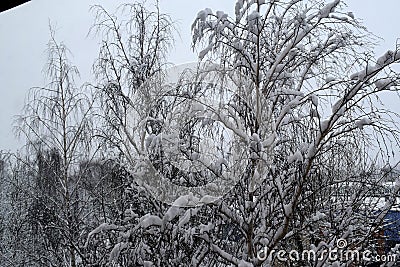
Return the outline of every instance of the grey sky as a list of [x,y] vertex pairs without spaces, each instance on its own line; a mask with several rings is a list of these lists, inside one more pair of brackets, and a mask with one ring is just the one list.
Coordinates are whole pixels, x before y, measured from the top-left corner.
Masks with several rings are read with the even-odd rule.
[[[93,21],[93,17],[88,8],[94,4],[100,4],[112,12],[120,4],[127,1],[114,0],[100,1],[35,0],[18,7],[0,14],[0,149],[7,149],[16,150],[19,146],[12,133],[13,116],[20,113],[25,99],[26,94],[30,87],[44,85],[42,69],[46,61],[45,49],[49,38],[49,20],[55,27],[57,40],[62,41],[68,46],[73,55],[72,61],[79,67],[83,81],[90,79],[91,64],[97,53],[97,40],[86,37],[89,28]],[[177,37],[175,50],[171,51],[170,62],[177,64],[193,61],[197,58],[190,48],[190,25],[199,10],[209,7],[214,10],[223,10],[229,12],[233,10],[235,0],[160,0],[161,10],[166,13],[170,14],[173,19],[177,21],[181,37]],[[376,50],[379,55],[389,49],[393,49],[397,39],[400,35],[397,18],[400,7],[400,1],[396,0],[348,0],[349,11],[353,11],[358,18],[362,18],[366,26],[373,32],[384,39]],[[388,106],[396,108],[398,99],[388,99]]]

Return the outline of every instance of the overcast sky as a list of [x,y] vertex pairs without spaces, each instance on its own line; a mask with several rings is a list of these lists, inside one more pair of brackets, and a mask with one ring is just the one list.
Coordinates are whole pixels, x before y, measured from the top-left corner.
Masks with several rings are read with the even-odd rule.
[[[49,20],[55,27],[57,40],[64,42],[72,52],[73,56],[72,61],[78,66],[81,73],[82,80],[90,79],[91,66],[97,53],[97,40],[87,37],[88,30],[93,21],[93,17],[89,10],[90,6],[94,4],[100,4],[112,12],[120,4],[129,1],[110,0],[106,1],[50,0],[34,0],[26,4],[0,14],[0,149],[16,150],[19,146],[12,132],[13,116],[21,113],[27,91],[34,86],[44,86],[42,69],[47,60],[45,51],[49,36]],[[180,35],[177,39],[176,48],[171,52],[170,61],[175,64],[190,62],[195,60],[196,56],[190,49],[190,26],[198,11],[207,7],[232,13],[236,0],[160,0],[162,12],[170,14],[173,20],[177,21]],[[396,40],[400,35],[400,27],[398,27],[398,10],[400,10],[400,0],[347,0],[348,10],[354,12],[357,17],[363,20],[368,29],[384,39],[376,49],[377,54],[381,54],[385,51],[395,47]],[[399,99],[388,99],[388,106],[395,108]]]

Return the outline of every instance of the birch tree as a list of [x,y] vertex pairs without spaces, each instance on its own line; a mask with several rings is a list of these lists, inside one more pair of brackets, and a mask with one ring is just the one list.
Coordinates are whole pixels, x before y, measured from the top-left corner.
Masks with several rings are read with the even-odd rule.
[[32,266],[79,266],[88,264],[83,248],[84,242],[82,238],[89,224],[88,217],[91,212],[87,207],[89,200],[89,196],[83,188],[84,179],[82,163],[92,161],[97,151],[97,147],[92,138],[93,121],[90,119],[93,111],[93,102],[90,98],[90,94],[75,85],[75,79],[79,74],[77,69],[68,59],[68,50],[64,44],[56,42],[53,31],[51,31],[51,38],[48,44],[48,63],[44,71],[49,83],[44,87],[33,88],[30,92],[23,114],[19,117],[18,132],[26,142],[26,156],[18,157],[18,162],[35,177],[34,187],[22,192],[32,200],[28,215],[33,246],[28,247],[26,252],[30,258]]
[[[193,47],[199,49],[200,69],[187,73],[177,83],[166,86],[162,70],[163,56],[169,43],[169,22],[158,12],[148,12],[139,5],[128,6],[132,16],[123,24],[101,8],[98,15],[100,29],[105,36],[96,70],[100,81],[99,88],[109,132],[102,134],[123,156],[135,182],[128,187],[132,207],[126,210],[125,221],[101,225],[89,234],[88,241],[110,232],[118,233],[118,242],[110,246],[109,262],[123,265],[188,266],[321,266],[363,264],[356,259],[329,258],[325,251],[337,248],[345,239],[343,249],[379,251],[374,246],[384,223],[385,214],[395,205],[400,183],[395,183],[385,200],[381,197],[387,172],[380,172],[379,164],[388,162],[392,153],[399,144],[395,113],[385,109],[375,99],[383,92],[396,94],[400,76],[390,67],[400,59],[397,47],[376,59],[371,51],[374,41],[352,12],[345,11],[345,4],[338,0],[332,2],[296,0],[253,1],[238,0],[233,17],[222,11],[200,10],[192,26]],[[279,260],[274,253],[280,250],[289,252],[295,249],[300,255],[294,259]],[[222,198],[209,195],[209,188],[229,185]],[[301,258],[302,252],[311,250],[315,258]],[[179,166],[172,162],[176,155],[186,163]],[[208,140],[206,152],[199,147],[200,140]],[[174,149],[168,147],[172,142]]]
[[[379,151],[385,163],[398,143],[398,131],[395,120],[396,114],[379,106],[373,98],[383,91],[394,92],[398,90],[399,75],[389,67],[400,59],[399,50],[389,51],[377,59],[372,56],[369,34],[352,13],[343,10],[344,4],[339,0],[328,3],[321,1],[239,1],[235,4],[235,15],[232,19],[222,11],[213,12],[209,9],[200,11],[192,26],[194,46],[203,48],[199,54],[200,61],[217,60],[221,71],[228,74],[234,86],[225,90],[228,99],[223,110],[229,121],[219,120],[223,125],[234,125],[241,130],[240,137],[248,148],[246,168],[238,184],[217,206],[222,213],[215,215],[214,232],[224,221],[237,230],[238,241],[233,244],[209,234],[199,235],[211,248],[207,251],[214,257],[229,263],[253,266],[276,264],[276,258],[271,251],[282,249],[313,249],[317,255],[326,247],[334,247],[338,239],[347,239],[348,246],[362,250],[382,222],[384,215],[393,205],[398,189],[397,184],[392,195],[384,204],[371,201],[371,193],[381,185],[383,176],[375,175],[370,154]],[[291,264],[319,266],[333,264],[326,256],[318,261],[299,261]],[[338,198],[335,193],[350,188],[352,192],[345,191],[346,199]],[[256,254],[264,247],[267,255],[260,258]],[[378,210],[379,216],[373,216]]]

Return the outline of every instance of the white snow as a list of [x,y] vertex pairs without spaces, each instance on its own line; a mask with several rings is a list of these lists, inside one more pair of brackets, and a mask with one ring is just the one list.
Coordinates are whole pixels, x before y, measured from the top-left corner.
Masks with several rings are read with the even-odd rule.
[[149,261],[143,261],[143,266],[146,267],[151,267],[155,265],[151,262]]
[[210,195],[206,195],[204,196],[200,199],[199,203],[210,204],[208,203],[213,203],[219,199],[218,197],[208,196]]
[[367,125],[371,125],[372,123],[372,121],[368,118],[364,117],[366,118],[359,119],[361,120],[356,121],[355,125],[356,123],[356,125],[359,129],[363,129],[363,127]]
[[199,53],[199,59],[201,60],[212,50],[213,46],[211,43],[210,45],[209,45]]
[[235,11],[236,17],[239,17],[240,16],[240,12],[243,7],[244,3],[244,0],[238,0],[236,3],[235,7]]
[[334,105],[333,103],[332,109],[332,113],[336,113],[340,107],[342,103],[342,99],[339,99]]
[[195,102],[193,102],[191,106],[191,112],[192,114],[195,113],[204,111],[205,108],[204,107],[201,103]]
[[243,261],[245,260],[240,260],[238,264],[238,267],[253,267],[253,264],[248,262]]
[[321,132],[325,132],[329,126],[330,122],[330,120],[328,119],[321,122]]
[[[89,240],[91,237],[92,236],[101,232],[112,230],[116,230],[120,228],[119,227],[113,224],[103,223],[102,224],[93,230],[88,234],[87,240]],[[86,245],[87,247],[87,242]]]
[[168,221],[171,221],[177,216],[181,213],[181,211],[180,207],[176,206],[171,206],[167,211],[164,216],[164,219]]
[[317,212],[311,219],[313,221],[318,221],[326,217],[327,215],[318,211]]
[[271,97],[275,96],[284,95],[291,95],[303,97],[304,96],[304,92],[301,92],[296,90],[284,88],[278,90],[272,94],[271,93]]
[[395,84],[392,80],[391,78],[383,78],[376,80],[375,83],[374,83],[377,88],[377,89],[381,90],[385,89],[389,89],[390,87],[391,86]]
[[120,252],[128,247],[128,243],[126,242],[121,242],[117,244],[116,244],[112,250],[109,258],[111,262],[116,261],[118,258],[120,254]]
[[294,162],[301,162],[303,161],[303,157],[300,151],[299,150],[297,151],[292,155],[288,157],[288,163],[290,164]]
[[183,207],[190,207],[198,205],[199,199],[193,195],[194,194],[190,192],[188,195],[181,196],[174,201],[172,205],[172,206]]
[[153,134],[150,134],[146,139],[146,140],[145,144],[147,149],[151,150],[155,149],[159,147],[161,143],[161,139],[157,136]]
[[191,217],[191,211],[189,208],[185,213],[183,217],[179,220],[178,227],[182,227],[183,226],[189,222]]
[[287,204],[285,204],[284,207],[284,212],[286,216],[289,216],[293,211],[293,204],[291,203]]
[[389,49],[386,53],[379,58],[378,57],[377,64],[376,62],[377,67],[382,67],[393,62],[394,56],[394,52],[390,50]]
[[160,217],[154,215],[146,214],[140,220],[140,225],[145,229],[151,226],[162,226],[162,221]]
[[260,138],[258,134],[257,133],[253,133],[252,136],[252,140],[255,142],[260,142]]
[[328,76],[325,80],[326,83],[329,83],[335,81],[335,78],[331,76]]
[[275,142],[278,138],[277,133],[275,132],[271,134],[267,139],[262,142],[263,146],[266,147],[271,147]]
[[312,158],[315,154],[316,153],[316,149],[314,144],[310,144],[308,148],[307,154],[306,158],[308,159]]
[[319,14],[320,16],[320,18],[326,18],[332,13],[336,10],[335,9],[340,2],[340,0],[336,0],[328,4],[320,10]]
[[217,11],[216,14],[219,20],[226,19],[228,16],[228,14],[227,14],[222,11]]
[[248,17],[248,21],[250,21],[258,19],[260,16],[259,12],[255,11],[253,11]]
[[203,234],[205,232],[210,232],[213,228],[214,226],[210,221],[207,225],[201,224],[199,228],[200,228],[200,234]]
[[200,11],[197,16],[197,19],[200,19],[201,21],[205,21],[207,16],[211,14],[212,14],[212,10],[210,8],[206,8],[206,9]]
[[313,105],[317,107],[318,105],[318,100],[319,100],[317,95],[313,94],[310,96],[310,97],[313,104]]

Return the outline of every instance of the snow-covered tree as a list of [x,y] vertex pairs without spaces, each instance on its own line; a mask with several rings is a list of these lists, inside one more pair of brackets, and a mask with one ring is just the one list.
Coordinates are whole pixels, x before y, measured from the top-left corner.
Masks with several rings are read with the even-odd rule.
[[13,161],[10,154],[1,152],[1,204],[0,208],[1,212],[0,245],[0,265],[8,267],[15,266],[27,266],[30,262],[30,258],[28,254],[24,253],[26,247],[30,247],[30,241],[32,237],[27,217],[28,210],[32,203],[32,199],[28,198],[25,192],[32,188],[34,174],[26,169],[22,163]]
[[[376,99],[384,92],[398,91],[399,76],[390,66],[400,60],[400,51],[396,48],[375,60],[371,51],[373,41],[367,31],[341,1],[328,2],[317,0],[237,0],[233,17],[221,11],[214,12],[208,8],[199,12],[192,26],[194,47],[199,47],[200,69],[184,74],[175,84],[168,84],[164,62],[166,50],[171,43],[172,22],[158,11],[152,12],[137,4],[125,6],[122,11],[128,11],[128,20],[121,19],[97,6],[96,30],[104,36],[98,61],[95,65],[105,124],[100,134],[112,150],[118,151],[133,180],[126,189],[126,201],[131,205],[124,213],[124,218],[100,225],[89,234],[87,245],[98,238],[110,243],[110,233],[117,242],[108,245],[109,262],[120,265],[167,266],[276,266],[280,264],[294,266],[326,266],[351,264],[352,260],[331,260],[324,251],[337,247],[338,240],[346,239],[346,249],[379,251],[374,247],[378,234],[384,225],[385,214],[395,205],[400,184],[396,182],[385,199],[381,197],[387,172],[383,173],[375,166],[389,161],[392,150],[399,146],[398,131],[395,121],[397,115],[383,108]],[[316,258],[279,262],[274,251],[312,250]]]
[[28,229],[19,234],[29,236],[26,246],[20,248],[20,254],[29,257],[29,266],[80,266],[88,264],[83,247],[85,242],[84,238],[90,229],[102,221],[96,221],[90,225],[93,212],[88,206],[92,197],[84,188],[87,176],[84,175],[86,166],[83,162],[93,162],[99,148],[93,140],[93,102],[85,91],[75,85],[75,78],[79,74],[76,67],[72,65],[68,58],[68,50],[64,44],[56,42],[53,30],[48,45],[49,58],[44,72],[49,82],[45,87],[32,88],[25,106],[24,114],[19,117],[17,129],[26,142],[26,152],[17,157],[17,165],[23,165],[22,169],[32,174],[33,180],[28,181],[31,187],[18,192],[31,200],[29,208],[22,219],[28,221]]
[[[155,200],[149,192],[135,180],[143,169],[142,165],[146,162],[147,149],[146,142],[147,138],[153,134],[157,134],[161,123],[156,120],[160,116],[166,116],[165,107],[160,96],[165,92],[156,91],[160,86],[153,86],[157,81],[150,82],[150,78],[162,79],[161,71],[166,65],[165,60],[166,52],[173,42],[172,34],[174,27],[169,17],[158,10],[152,11],[146,8],[144,4],[135,3],[121,6],[114,15],[99,6],[92,7],[96,17],[96,21],[92,31],[102,38],[99,56],[94,65],[97,84],[95,86],[100,106],[99,119],[103,123],[98,130],[97,134],[108,149],[109,157],[116,161],[126,173],[124,193],[121,197],[127,208],[121,212],[123,216],[101,224],[89,234],[86,246],[88,250],[97,250],[99,244],[106,244],[103,251],[94,256],[95,261],[101,265],[110,262],[124,266],[135,265],[144,265],[151,260],[158,254],[172,259],[173,254],[161,253],[160,249],[166,250],[168,243],[172,243],[170,238],[157,236],[157,232],[147,233],[145,228],[137,228],[141,220],[149,222],[157,222],[157,214],[162,214],[166,208],[164,203]],[[167,261],[161,259],[160,264]],[[156,251],[153,257],[151,251]]]
[[[248,265],[277,264],[272,251],[282,249],[314,249],[318,256],[327,247],[334,247],[338,239],[346,239],[349,247],[363,249],[382,223],[384,215],[394,203],[394,195],[383,201],[370,198],[382,184],[384,176],[380,176],[371,168],[376,150],[386,162],[398,142],[398,130],[392,117],[397,115],[379,106],[374,98],[381,92],[398,90],[399,75],[389,67],[400,60],[400,50],[389,51],[375,61],[372,55],[369,34],[352,13],[343,11],[344,3],[338,0],[327,3],[323,1],[249,1],[237,0],[235,7],[235,16],[232,18],[222,11],[213,12],[209,9],[200,11],[193,25],[193,45],[203,47],[199,55],[201,61],[208,60],[219,63],[219,71],[224,73],[233,86],[220,86],[225,95],[217,120],[231,130],[248,150],[244,157],[243,174],[235,188],[219,203],[214,203],[221,212],[216,212],[212,230],[198,237],[211,247],[208,251],[210,259],[217,258],[228,263]],[[237,241],[232,242],[214,235],[224,223],[235,229]],[[325,257],[318,261],[303,261],[296,264],[317,266],[333,264]],[[267,248],[265,257],[257,258],[257,254],[262,248]],[[396,184],[394,194],[399,190]]]

